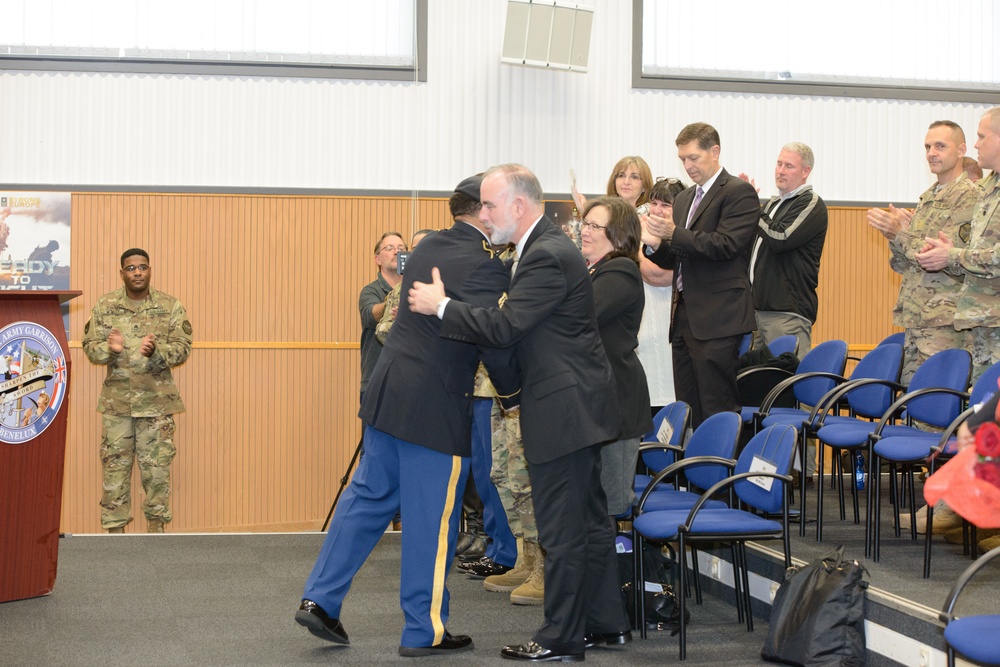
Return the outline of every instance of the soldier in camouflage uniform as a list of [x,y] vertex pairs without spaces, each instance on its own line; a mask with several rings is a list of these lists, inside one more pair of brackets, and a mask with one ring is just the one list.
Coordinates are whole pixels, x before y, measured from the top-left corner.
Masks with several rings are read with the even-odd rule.
[[112,533],[121,533],[132,519],[130,494],[133,460],[137,458],[145,496],[142,508],[148,522],[148,532],[163,532],[163,525],[172,519],[170,507],[170,464],[175,454],[173,414],[185,410],[169,369],[184,362],[191,351],[192,329],[184,308],[176,298],[150,288],[151,271],[148,254],[143,249],[133,248],[122,253],[120,273],[124,284],[122,289],[104,295],[97,302],[85,327],[83,348],[90,362],[108,366],[97,410],[102,413],[102,442],[100,452],[103,470],[102,527]]
[[917,256],[923,269],[930,271],[945,271],[953,275],[964,273],[965,281],[958,299],[954,325],[956,329],[968,332],[973,361],[973,382],[991,365],[1000,361],[1000,175],[1000,106],[986,111],[978,126],[976,147],[980,167],[993,170],[992,174],[975,184],[980,190],[971,224],[971,232],[967,246],[963,248],[955,237],[948,235],[936,238],[928,236],[924,251]]
[[962,158],[966,149],[964,133],[958,125],[950,121],[936,121],[930,125],[925,140],[926,157],[932,173],[936,175],[938,181],[920,196],[918,205],[912,213],[890,206],[890,210],[870,209],[867,214],[870,225],[880,231],[889,241],[891,268],[903,276],[893,319],[894,324],[905,328],[904,355],[901,383],[908,384],[915,370],[929,357],[938,351],[965,347],[965,335],[955,330],[956,303],[963,284],[963,273],[932,272],[922,269],[916,257],[926,244],[925,238],[946,234],[962,246],[968,241],[973,210],[978,193],[976,186],[963,171]]

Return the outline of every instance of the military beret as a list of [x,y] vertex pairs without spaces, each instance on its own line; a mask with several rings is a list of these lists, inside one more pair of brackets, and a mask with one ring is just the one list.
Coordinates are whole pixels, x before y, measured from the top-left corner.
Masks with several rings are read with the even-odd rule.
[[474,175],[463,180],[455,187],[455,192],[463,194],[469,197],[477,202],[481,200],[480,189],[482,177],[478,175]]

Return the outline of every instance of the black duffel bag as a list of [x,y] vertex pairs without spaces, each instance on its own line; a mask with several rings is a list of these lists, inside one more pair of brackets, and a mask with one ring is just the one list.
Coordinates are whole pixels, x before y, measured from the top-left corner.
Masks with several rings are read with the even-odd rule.
[[761,655],[764,660],[803,667],[861,667],[867,662],[864,624],[865,593],[868,583],[862,579],[867,572],[858,561],[844,561],[841,545],[822,559],[798,568],[790,568],[776,594],[772,608],[768,633]]

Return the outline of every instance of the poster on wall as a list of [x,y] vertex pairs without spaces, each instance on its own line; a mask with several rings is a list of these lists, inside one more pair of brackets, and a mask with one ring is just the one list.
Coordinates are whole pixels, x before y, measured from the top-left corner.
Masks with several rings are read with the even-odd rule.
[[0,290],[69,290],[71,193],[62,192],[0,192]]
[[[0,290],[70,290],[71,192],[20,192],[0,191]],[[68,330],[68,305],[63,305],[64,325]]]

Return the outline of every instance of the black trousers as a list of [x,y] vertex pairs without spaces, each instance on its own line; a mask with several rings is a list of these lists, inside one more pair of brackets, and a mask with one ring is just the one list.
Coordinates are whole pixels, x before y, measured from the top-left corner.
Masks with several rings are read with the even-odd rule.
[[542,464],[528,464],[540,545],[546,550],[544,623],[533,639],[543,647],[557,652],[583,653],[585,632],[614,633],[629,630],[629,624],[620,587],[614,543],[615,533],[607,512],[607,502],[601,483],[600,445],[595,445]]
[[686,402],[692,408],[692,427],[695,428],[711,415],[727,411],[740,412],[741,406],[736,380],[737,369],[739,363],[738,350],[742,335],[702,340],[694,338],[687,313],[688,303],[680,297],[674,312],[671,338],[675,392],[677,399]]

